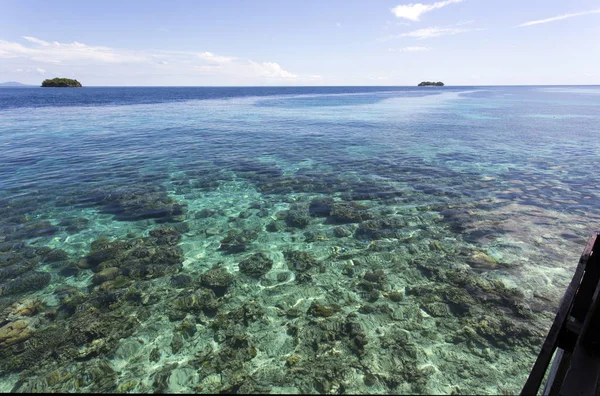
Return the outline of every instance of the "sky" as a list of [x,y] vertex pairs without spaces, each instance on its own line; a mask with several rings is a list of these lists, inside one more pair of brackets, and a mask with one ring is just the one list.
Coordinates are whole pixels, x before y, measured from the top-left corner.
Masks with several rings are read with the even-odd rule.
[[422,81],[442,81],[447,85],[551,85],[600,84],[600,0],[448,0],[411,2],[402,0],[301,0],[257,0],[251,1],[217,0],[104,0],[100,1],[40,0],[0,0],[0,81],[14,81],[39,85],[44,78],[63,77],[78,79],[84,86],[227,86],[347,85],[412,86]]

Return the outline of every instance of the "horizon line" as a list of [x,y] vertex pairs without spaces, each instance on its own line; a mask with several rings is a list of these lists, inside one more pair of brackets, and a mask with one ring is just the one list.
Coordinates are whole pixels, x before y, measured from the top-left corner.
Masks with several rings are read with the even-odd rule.
[[[417,85],[86,85],[78,88],[286,88],[309,87],[321,88],[334,87],[400,87],[404,88],[409,87],[420,87]],[[425,89],[432,88],[461,87],[482,87],[499,86],[503,87],[520,86],[582,86],[600,86],[600,83],[596,84],[488,84],[458,85],[448,85],[432,87],[421,87]],[[22,88],[54,88],[52,87],[42,87],[41,85],[20,83]],[[9,88],[18,88],[18,86],[3,86],[3,84],[15,81],[7,81],[9,82],[0,83],[0,87]]]

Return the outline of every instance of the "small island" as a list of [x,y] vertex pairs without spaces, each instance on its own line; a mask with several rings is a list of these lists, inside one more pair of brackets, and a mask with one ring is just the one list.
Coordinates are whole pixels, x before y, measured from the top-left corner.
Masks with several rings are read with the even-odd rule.
[[72,79],[64,78],[55,78],[53,79],[47,79],[43,81],[41,87],[82,87],[81,83],[76,80]]
[[444,83],[442,82],[435,82],[425,81],[420,83],[419,82],[418,86],[444,86]]

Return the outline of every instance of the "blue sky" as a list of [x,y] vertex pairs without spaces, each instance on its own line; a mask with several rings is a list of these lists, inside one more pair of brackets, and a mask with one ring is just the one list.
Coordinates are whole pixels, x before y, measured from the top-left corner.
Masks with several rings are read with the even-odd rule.
[[86,85],[414,85],[423,80],[440,80],[449,85],[593,84],[600,84],[600,2],[596,0],[491,0],[387,1],[327,0],[279,1],[263,0],[247,1],[153,0],[133,1],[1,0],[0,5],[0,80],[39,84],[43,79],[58,76],[76,78]]

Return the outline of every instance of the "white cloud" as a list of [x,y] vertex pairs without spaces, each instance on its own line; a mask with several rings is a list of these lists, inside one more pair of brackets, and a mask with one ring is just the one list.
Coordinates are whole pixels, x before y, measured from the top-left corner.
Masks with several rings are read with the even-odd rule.
[[[220,55],[212,52],[157,50],[140,51],[88,45],[75,41],[68,43],[52,42],[28,36],[24,36],[25,44],[0,40],[0,60],[4,62],[12,62],[14,68],[28,66],[27,72],[35,71],[39,63],[56,65],[52,69],[66,73],[70,70],[77,70],[76,74],[81,75],[83,70],[88,71],[94,68],[106,74],[119,74],[144,73],[155,76],[175,76],[193,78],[210,76],[216,80],[235,81],[242,84],[248,82],[259,83],[264,80],[293,81],[301,77],[283,68],[278,62],[262,62],[230,56]],[[44,69],[38,68],[37,73],[45,73]],[[307,81],[312,77],[304,76]]]
[[76,41],[69,43],[50,42],[38,39],[34,37],[24,36],[23,38],[31,44],[27,46],[17,43],[0,40],[0,58],[12,58],[23,57],[40,62],[59,64],[67,62],[88,61],[94,61],[112,63],[139,62],[144,60],[144,58],[131,52],[127,53],[119,52],[111,48],[99,46],[89,46]]
[[250,64],[258,74],[260,76],[270,78],[294,78],[298,77],[298,76],[283,69],[281,67],[278,63],[272,62],[264,62],[260,63],[252,61],[249,61]]
[[203,52],[198,54],[198,57],[202,59],[207,61],[211,61],[217,63],[225,63],[230,62],[237,59],[236,57],[224,56],[222,56],[216,55],[210,52]]
[[23,36],[24,39],[33,43],[38,44],[44,46],[49,46],[52,44],[50,43],[33,37],[27,36]]
[[36,71],[41,74],[47,73],[46,72],[46,70],[42,68],[37,68]]
[[403,18],[408,19],[412,21],[419,21],[422,14],[429,12],[433,10],[441,8],[454,3],[459,3],[464,0],[444,0],[428,5],[423,4],[419,3],[412,3],[403,5],[399,5],[395,7],[391,10],[398,18]]
[[394,36],[397,37],[411,37],[419,39],[424,39],[448,35],[453,35],[461,33],[470,31],[470,29],[454,28],[443,28],[431,27],[417,30]]
[[516,27],[523,27],[552,22],[569,18],[586,15],[591,14],[600,13],[600,9],[591,10],[582,12],[574,13],[569,13],[545,19],[526,22],[519,25]]
[[399,49],[389,48],[388,51],[393,52],[422,52],[429,51],[432,49],[428,47],[414,46],[407,46],[409,47],[397,48]]

